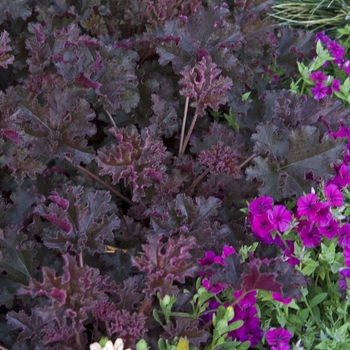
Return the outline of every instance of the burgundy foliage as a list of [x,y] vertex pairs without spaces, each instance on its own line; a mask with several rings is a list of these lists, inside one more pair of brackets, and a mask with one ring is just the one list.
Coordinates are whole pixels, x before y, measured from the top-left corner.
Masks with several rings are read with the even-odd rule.
[[[331,164],[340,163],[344,145],[328,136],[328,130],[338,131],[339,122],[349,127],[350,117],[343,105],[328,98],[320,101],[292,95],[282,83],[298,73],[296,61],[313,57],[314,38],[312,34],[279,27],[268,15],[274,0],[231,1],[229,6],[221,1],[112,0],[60,1],[32,0],[1,0],[0,6],[0,243],[0,345],[12,349],[84,349],[103,336],[123,337],[126,347],[133,347],[142,336],[153,349],[159,338],[186,337],[199,348],[211,340],[211,325],[204,326],[199,319],[176,317],[162,328],[154,319],[151,312],[160,305],[155,295],[177,295],[174,312],[188,312],[196,280],[201,272],[211,272],[210,283],[224,283],[236,290],[264,289],[280,293],[284,297],[300,298],[300,288],[308,281],[291,266],[276,257],[276,248],[260,248],[243,263],[238,253],[226,257],[227,266],[213,265],[203,270],[198,261],[209,250],[219,254],[227,244],[238,250],[240,246],[253,243],[254,239],[241,211],[247,201],[259,195],[272,196],[275,202],[301,195],[322,177],[326,180],[335,174]],[[194,116],[199,116],[184,154],[179,155],[181,127],[187,96],[189,100],[187,131]],[[264,77],[271,66],[284,73],[283,79],[276,82]],[[232,129],[223,114],[234,117],[238,128]],[[242,94],[248,93],[250,98],[242,101]]]

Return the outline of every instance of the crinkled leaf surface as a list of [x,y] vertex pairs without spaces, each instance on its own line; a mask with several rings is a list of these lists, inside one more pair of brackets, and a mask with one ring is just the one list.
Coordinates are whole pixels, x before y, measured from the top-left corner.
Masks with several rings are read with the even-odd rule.
[[[246,171],[248,180],[256,179],[264,182],[259,188],[259,194],[273,197],[277,201],[293,195],[301,196],[303,191],[308,192],[313,185],[312,180],[316,180],[322,177],[326,181],[334,175],[331,164],[341,162],[340,156],[344,148],[342,141],[335,141],[325,133],[320,140],[320,134],[318,128],[311,126],[300,126],[289,131],[288,140],[288,147],[284,137],[284,153],[283,158],[277,160],[269,156],[265,157],[259,156],[253,159],[254,166],[250,166]],[[267,139],[265,129],[261,126],[254,138],[258,144],[257,148],[266,149],[270,149],[274,152],[278,152],[274,136]]]
[[66,188],[62,195],[56,192],[52,192],[48,198],[53,202],[48,206],[42,204],[38,205],[35,212],[58,228],[55,236],[44,235],[42,239],[47,247],[60,249],[62,253],[67,250],[68,246],[75,251],[80,252],[86,249],[92,254],[96,252],[102,253],[105,252],[105,243],[113,239],[113,231],[119,227],[120,222],[118,217],[114,213],[115,207],[111,202],[111,196],[109,192],[105,191],[93,191],[80,186]]
[[[3,272],[0,281],[0,305],[5,305],[3,304],[11,305],[14,294],[21,285],[28,285],[30,279],[38,277],[38,272],[37,268],[39,263],[33,259],[35,258],[38,246],[32,241],[22,244],[23,234],[18,233],[19,226],[9,226],[4,230],[0,230],[0,270]],[[10,300],[8,293],[12,293]]]
[[63,90],[58,89],[52,93],[45,96],[46,106],[41,106],[36,98],[31,101],[22,105],[24,128],[27,142],[31,145],[30,149],[33,157],[39,157],[42,159],[50,159],[54,157],[64,158],[66,156],[71,157],[75,166],[81,162],[90,163],[95,153],[91,147],[87,145],[86,135],[91,136],[95,134],[96,130],[95,126],[90,122],[95,116],[94,111],[90,108],[89,103],[85,100],[80,98],[76,98],[68,88]]
[[22,18],[24,20],[30,16],[32,12],[29,7],[28,4],[31,2],[28,0],[3,0],[0,4],[0,22],[4,22],[8,17],[6,16],[9,15],[14,19]]
[[192,257],[189,251],[195,246],[196,242],[195,238],[192,236],[186,237],[183,235],[179,235],[178,239],[166,238],[161,234],[153,234],[148,237],[148,244],[143,245],[144,256],[134,256],[133,261],[134,266],[148,274],[148,278],[147,285],[152,284],[152,288],[148,288],[151,295],[160,290],[162,296],[166,295],[159,284],[153,283],[153,279],[157,280],[161,277],[160,281],[167,280],[172,282],[176,281],[181,283],[185,283],[185,277],[194,277],[199,268],[198,263]]
[[125,186],[131,186],[133,193],[133,201],[138,202],[145,194],[144,188],[152,186],[153,181],[163,182],[163,175],[166,169],[163,162],[168,155],[162,141],[157,136],[151,128],[145,128],[140,134],[135,127],[126,128],[114,128],[109,130],[116,140],[109,146],[100,147],[96,160],[101,170],[99,175],[111,175],[113,184],[117,184],[120,180],[124,181]]
[[45,267],[42,269],[43,277],[42,283],[35,279],[31,279],[28,287],[22,287],[18,293],[24,295],[29,294],[34,298],[40,296],[45,296],[49,302],[49,306],[39,307],[36,308],[37,312],[43,323],[54,322],[63,327],[72,323],[76,329],[83,330],[83,323],[88,317],[87,312],[96,301],[107,299],[107,296],[103,290],[106,284],[105,279],[100,275],[99,270],[91,268],[87,266],[81,267],[78,266],[76,257],[68,255],[62,255],[65,263],[63,275],[58,277],[55,270]]

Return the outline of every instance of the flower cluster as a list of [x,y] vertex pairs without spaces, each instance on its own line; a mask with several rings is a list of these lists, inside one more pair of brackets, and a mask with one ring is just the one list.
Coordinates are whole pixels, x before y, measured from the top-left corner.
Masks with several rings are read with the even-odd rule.
[[[214,264],[220,264],[226,266],[225,258],[230,255],[235,253],[235,249],[229,246],[224,246],[222,254],[218,256],[212,251],[207,251],[205,257],[205,258],[198,260],[201,266],[210,266]],[[226,284],[222,283],[211,284],[209,280],[212,275],[211,271],[205,271],[207,272],[198,274],[201,276],[206,276],[202,282],[203,285],[206,289],[214,294],[217,294],[224,290],[227,286]]]
[[[341,44],[334,40],[331,40],[323,31],[316,34],[316,39],[317,47],[316,49],[317,55],[313,61],[307,67],[302,63],[298,63],[300,74],[301,72],[302,78],[298,81],[303,80],[303,86],[300,92],[303,93],[306,86],[310,88],[311,95],[312,95],[316,101],[329,96],[335,96],[342,100],[345,104],[349,103],[347,94],[350,81],[350,61],[346,56],[346,50]],[[292,84],[292,89],[294,92],[298,92],[295,88],[294,84]],[[328,73],[324,74],[326,70]]]
[[211,173],[219,173],[224,172],[232,176],[237,179],[241,177],[241,173],[239,165],[239,153],[235,150],[228,146],[223,144],[222,142],[218,142],[218,143],[212,146],[210,150],[202,150],[199,156],[199,161],[203,164],[208,166]]

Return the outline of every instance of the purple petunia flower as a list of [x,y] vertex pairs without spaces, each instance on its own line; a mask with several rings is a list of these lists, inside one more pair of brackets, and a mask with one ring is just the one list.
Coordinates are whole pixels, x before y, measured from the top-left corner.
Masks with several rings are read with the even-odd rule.
[[263,214],[263,215],[254,216],[253,220],[252,231],[262,239],[269,238],[270,234],[270,233],[274,228],[274,227],[270,221],[267,214]]
[[223,260],[224,259],[228,256],[233,254],[237,252],[236,251],[233,247],[225,245],[223,249],[222,256]]
[[[256,297],[257,293],[256,290],[255,290],[248,292],[239,302],[238,306],[242,308],[242,309],[254,306],[256,303]],[[243,291],[242,290],[238,290],[234,292],[234,298],[237,299],[241,296]]]
[[317,202],[318,198],[316,194],[311,193],[309,194],[308,194],[304,197],[300,197],[297,202],[297,213],[300,217],[304,216],[308,216],[310,212],[313,208]]
[[272,299],[279,302],[283,303],[283,304],[287,305],[291,303],[293,299],[292,297],[288,298],[283,298],[281,294],[280,293],[272,292]]
[[344,257],[344,264],[348,267],[350,267],[350,246],[345,246],[343,251]]
[[315,71],[317,72],[313,72],[310,76],[310,79],[316,82],[317,83],[322,84],[322,82],[327,80],[327,76],[321,71]]
[[199,259],[198,258],[198,262],[202,265],[201,266],[211,265],[214,264],[214,259],[216,258],[216,254],[212,251],[207,251],[205,254],[205,258]]
[[317,43],[320,39],[321,43],[329,44],[327,43],[331,42],[331,40],[326,34],[325,36],[325,31],[321,31],[321,32],[316,33],[316,37],[315,42]]
[[332,92],[339,92],[340,90],[340,81],[338,79],[334,79],[332,80],[332,84],[331,86]]
[[339,236],[338,241],[338,245],[342,247],[346,247],[344,246],[350,245],[350,225],[349,223],[345,223],[338,231]]
[[245,307],[241,307],[238,305],[237,304],[234,308],[235,319],[242,320],[244,321],[244,323],[248,322],[258,313],[257,308],[253,306]]
[[340,188],[345,187],[345,186],[350,184],[350,179],[349,168],[346,164],[342,163],[340,166],[335,164],[334,167],[334,168],[336,172],[336,176],[328,183],[332,183],[338,186],[338,188]]
[[317,83],[314,87],[310,89],[314,96],[315,101],[316,100],[319,100],[325,97],[330,96],[332,92],[331,88],[326,86],[319,83]]
[[[294,252],[294,241],[288,240],[286,242],[289,247],[289,249],[285,249],[284,252],[284,258],[287,262],[289,264],[292,266],[295,266],[300,264],[300,263],[299,259],[298,259],[293,256]],[[284,246],[283,248],[280,249],[284,249]]]
[[203,288],[204,286],[206,290],[216,295],[222,292],[227,286],[227,284],[223,283],[219,283],[211,284],[209,280],[205,278],[202,282]]
[[332,41],[328,43],[328,48],[331,52],[334,58],[338,59],[343,57],[345,53],[345,51],[343,47],[338,43],[334,41]]
[[335,237],[338,233],[339,228],[339,224],[336,220],[332,219],[331,219],[328,224],[329,225],[324,226],[320,226],[319,229],[320,233],[330,240]]
[[321,234],[318,229],[314,225],[314,224],[305,220],[304,220],[299,223],[298,228],[297,228],[304,247],[309,248],[317,247],[320,244],[322,235]]
[[[227,334],[233,339],[237,338],[242,342],[246,341],[250,341],[250,347],[253,347],[257,345],[263,336],[264,332],[259,326],[260,320],[258,317],[254,317],[244,324],[238,329]],[[234,318],[235,322],[237,319]]]
[[266,340],[269,345],[272,345],[277,346],[280,344],[288,344],[292,336],[292,334],[288,331],[283,328],[272,328],[266,332]]
[[344,64],[343,65],[342,69],[350,76],[350,60],[346,60]]
[[320,203],[316,203],[310,211],[308,217],[311,223],[318,223],[319,226],[327,226],[329,222],[332,218],[332,214],[330,210],[330,205],[326,202],[322,202]]
[[249,209],[250,213],[254,216],[265,214],[268,210],[272,209],[273,204],[273,200],[271,197],[267,196],[261,196],[254,200],[249,204]]
[[337,207],[341,207],[343,204],[343,195],[336,185],[332,184],[328,184],[330,185],[327,185],[324,191],[324,193],[330,206]]
[[340,293],[345,293],[347,289],[347,279],[350,279],[350,268],[340,268],[339,271],[340,276],[342,277],[338,282],[340,289]]
[[271,223],[274,227],[274,230],[277,230],[282,233],[288,230],[289,227],[292,220],[292,216],[290,212],[282,205],[275,205],[273,209],[268,211],[268,216]]

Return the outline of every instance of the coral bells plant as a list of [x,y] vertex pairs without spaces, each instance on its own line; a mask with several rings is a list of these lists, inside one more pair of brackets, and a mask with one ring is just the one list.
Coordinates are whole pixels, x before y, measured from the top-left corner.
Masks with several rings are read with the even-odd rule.
[[[350,206],[348,80],[347,38],[336,43],[325,36],[279,26],[271,16],[272,0],[231,1],[99,0],[77,1],[5,0],[0,3],[0,311],[0,349],[27,350],[110,348],[177,350],[255,349],[346,349],[348,329]],[[295,89],[299,94],[286,90],[294,78]],[[337,69],[333,76],[327,70],[335,64]]]

